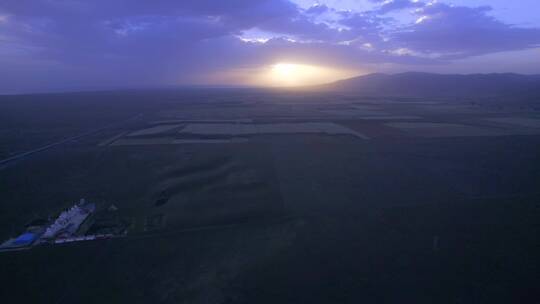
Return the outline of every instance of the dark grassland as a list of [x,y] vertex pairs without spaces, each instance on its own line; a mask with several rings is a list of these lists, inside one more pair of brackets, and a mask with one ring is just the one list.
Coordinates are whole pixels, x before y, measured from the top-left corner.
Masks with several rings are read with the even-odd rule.
[[[376,99],[345,95],[246,90],[173,90],[36,95],[0,97],[0,159],[108,125],[112,127],[0,167],[0,237],[4,239],[22,231],[25,224],[36,218],[54,215],[82,197],[106,205],[114,203],[121,215],[132,223],[127,238],[35,248],[31,250],[0,254],[0,303],[443,303],[538,303],[540,236],[540,134],[538,128],[497,124],[482,120],[487,117],[517,117],[540,118],[534,102],[516,105],[509,101],[436,100]],[[346,135],[300,134],[288,135],[270,134],[249,137],[246,142],[213,144],[174,144],[118,146],[102,144],[115,136],[152,126],[156,120],[221,120],[250,119],[255,123],[321,121],[335,122],[371,137],[368,141]],[[393,119],[363,120],[360,115],[330,114],[324,110],[350,110],[359,104],[393,115],[420,116],[422,122],[462,124],[500,129],[504,136],[444,137],[425,138],[385,125]]]

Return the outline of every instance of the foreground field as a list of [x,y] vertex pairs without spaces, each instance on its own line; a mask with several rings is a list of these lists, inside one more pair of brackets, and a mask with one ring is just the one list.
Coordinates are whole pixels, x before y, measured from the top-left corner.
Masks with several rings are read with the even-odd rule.
[[[8,303],[120,303],[390,303],[403,302],[426,303],[535,303],[538,297],[537,283],[540,223],[540,113],[531,106],[468,101],[377,99],[350,96],[271,91],[208,90],[204,91],[91,94],[67,97],[50,95],[23,97],[27,104],[53,102],[57,111],[49,117],[33,118],[39,113],[22,111],[15,96],[2,101],[3,116],[10,117],[8,130],[2,133],[2,151],[9,156],[64,138],[141,115],[132,120],[10,163],[0,168],[0,237],[7,238],[34,218],[52,216],[81,197],[118,207],[118,212],[131,223],[127,238],[42,248],[0,255],[2,298]],[[20,135],[37,134],[29,143],[19,144],[14,129],[20,128]],[[71,117],[69,131],[57,127],[61,117]],[[71,115],[85,113],[79,120]]]

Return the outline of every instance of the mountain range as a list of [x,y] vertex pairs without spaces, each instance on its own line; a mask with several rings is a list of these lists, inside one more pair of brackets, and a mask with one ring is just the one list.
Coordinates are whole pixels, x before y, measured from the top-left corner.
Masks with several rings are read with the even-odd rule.
[[316,90],[329,91],[348,92],[368,96],[426,97],[489,97],[493,96],[502,97],[507,96],[540,98],[540,75],[525,75],[508,73],[494,74],[471,74],[467,75],[455,74],[438,74],[415,72],[396,74],[385,74],[375,73],[343,80],[315,87]]

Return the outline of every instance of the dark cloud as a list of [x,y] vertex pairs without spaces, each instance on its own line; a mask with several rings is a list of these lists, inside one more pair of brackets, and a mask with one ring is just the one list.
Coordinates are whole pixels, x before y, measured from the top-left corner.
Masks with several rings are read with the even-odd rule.
[[310,15],[317,15],[325,13],[331,11],[331,10],[327,5],[323,4],[315,4],[305,11],[305,12]]

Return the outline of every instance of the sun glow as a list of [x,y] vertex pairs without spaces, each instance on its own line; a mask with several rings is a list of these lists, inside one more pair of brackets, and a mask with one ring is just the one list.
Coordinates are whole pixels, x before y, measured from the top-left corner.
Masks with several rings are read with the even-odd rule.
[[264,85],[275,86],[304,86],[321,84],[331,82],[340,79],[349,77],[355,74],[352,72],[317,66],[291,63],[278,63],[271,66],[264,71],[260,77],[259,82]]
[[277,82],[281,82],[288,85],[294,85],[307,77],[309,77],[315,73],[316,68],[309,66],[296,64],[284,63],[279,63],[271,66],[271,77]]
[[308,86],[324,84],[364,74],[364,71],[348,69],[285,62],[278,63],[250,68],[240,68],[218,71],[205,76],[202,82],[205,83],[218,84],[241,85],[271,87],[285,87]]

